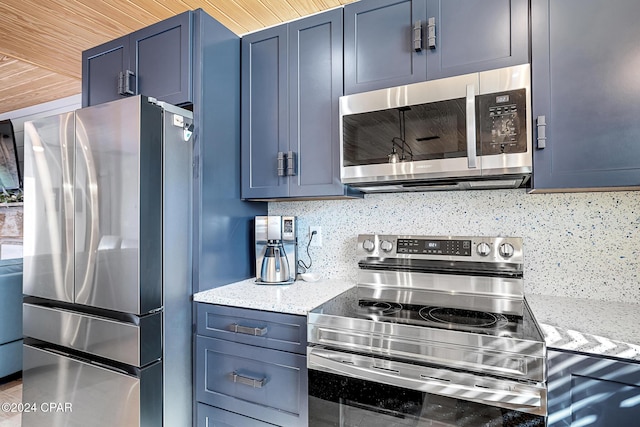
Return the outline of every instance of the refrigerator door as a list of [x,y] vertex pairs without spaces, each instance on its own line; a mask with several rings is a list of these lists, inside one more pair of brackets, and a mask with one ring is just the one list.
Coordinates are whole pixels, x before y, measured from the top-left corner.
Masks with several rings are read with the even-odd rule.
[[116,426],[139,427],[156,427],[162,425],[161,363],[159,362],[133,373],[127,373],[52,350],[25,345],[24,352],[23,402],[30,407],[22,413],[22,422],[24,426],[73,427],[109,427]]
[[75,303],[128,313],[143,314],[162,307],[162,113],[161,107],[149,103],[146,97],[136,96],[83,109],[76,111],[75,184]]
[[74,297],[73,274],[73,226],[74,198],[72,185],[74,141],[74,113],[61,114],[24,123],[24,229],[23,252],[24,261],[23,292],[28,295],[73,303]]

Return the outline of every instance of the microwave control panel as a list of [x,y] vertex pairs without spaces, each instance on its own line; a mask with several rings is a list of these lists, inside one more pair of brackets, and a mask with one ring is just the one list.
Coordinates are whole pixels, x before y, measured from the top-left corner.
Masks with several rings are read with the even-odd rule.
[[478,152],[482,155],[490,155],[506,153],[519,153],[527,151],[526,125],[526,89],[519,89],[510,91],[477,96],[479,125]]

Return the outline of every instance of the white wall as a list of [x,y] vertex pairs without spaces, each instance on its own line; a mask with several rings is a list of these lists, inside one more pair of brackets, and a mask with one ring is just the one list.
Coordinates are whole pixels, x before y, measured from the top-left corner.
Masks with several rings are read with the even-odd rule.
[[364,199],[335,201],[269,202],[269,213],[295,215],[299,217],[299,256],[305,260],[309,225],[322,226],[323,248],[310,247],[313,260],[312,271],[320,272],[325,278],[332,277],[355,281],[357,270],[355,254],[356,235],[363,233],[446,235],[506,235],[523,237],[524,243],[526,293],[531,293],[615,301],[640,303],[640,192],[579,193],[565,194],[528,194],[523,190],[495,190],[489,191],[408,193],[369,195]]
[[10,119],[13,125],[17,148],[21,174],[23,173],[24,167],[24,122],[36,119],[41,117],[45,117],[70,111],[77,109],[81,107],[81,94],[76,95],[37,105],[5,113],[0,114],[0,120]]

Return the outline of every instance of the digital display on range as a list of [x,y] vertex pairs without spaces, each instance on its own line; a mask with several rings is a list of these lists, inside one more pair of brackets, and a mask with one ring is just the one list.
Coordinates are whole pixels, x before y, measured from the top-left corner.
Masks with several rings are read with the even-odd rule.
[[414,254],[467,256],[471,256],[471,240],[435,240],[413,239],[398,239],[397,248],[398,253]]

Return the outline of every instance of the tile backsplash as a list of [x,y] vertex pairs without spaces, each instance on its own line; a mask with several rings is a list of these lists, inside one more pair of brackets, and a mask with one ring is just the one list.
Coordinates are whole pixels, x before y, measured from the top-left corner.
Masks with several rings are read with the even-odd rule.
[[640,303],[640,192],[565,193],[559,194],[528,194],[523,190],[492,190],[488,191],[407,193],[367,195],[364,199],[282,202],[269,202],[269,215],[298,215],[299,257],[308,263],[306,248],[309,237],[309,226],[322,226],[323,246],[309,248],[313,263],[311,270],[325,277],[355,281],[357,273],[355,249],[357,235],[363,233],[443,235],[498,235],[522,237],[524,241],[525,270],[525,293],[543,294],[602,300]]

